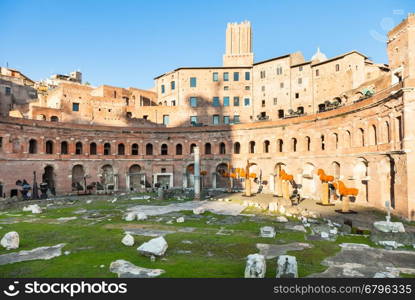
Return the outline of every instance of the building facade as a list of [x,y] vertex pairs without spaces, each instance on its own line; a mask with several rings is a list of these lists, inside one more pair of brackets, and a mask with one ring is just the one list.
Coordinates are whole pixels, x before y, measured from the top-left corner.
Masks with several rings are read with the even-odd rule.
[[[301,196],[319,200],[321,184],[316,173],[319,168],[350,186],[358,188],[357,203],[384,209],[386,200],[390,202],[394,213],[408,219],[415,220],[415,173],[411,171],[415,163],[415,103],[414,44],[415,15],[411,15],[388,34],[389,65],[375,64],[356,50],[327,60],[319,50],[309,62],[298,52],[250,65],[251,33],[249,23],[244,22],[235,38],[244,37],[244,46],[238,49],[228,44],[223,67],[201,68],[180,68],[157,77],[154,91],[118,88],[107,86],[96,88],[80,85],[62,84],[48,93],[43,104],[31,108],[31,117],[26,119],[9,117],[0,120],[0,185],[2,193],[8,196],[16,193],[16,179],[31,181],[34,171],[59,194],[75,192],[95,183],[104,191],[108,189],[121,191],[140,190],[157,185],[172,187],[193,188],[193,148],[198,145],[201,150],[202,185],[206,188],[225,188],[228,180],[220,174],[230,166],[234,169],[245,167],[247,159],[257,164],[250,170],[256,174],[266,193],[281,195],[278,174],[281,169],[294,176],[295,182],[301,185]],[[58,122],[51,122],[51,114],[39,120],[43,108],[58,116]],[[243,187],[243,179],[233,178],[234,187]],[[237,31],[234,23],[227,33]],[[137,119],[138,124],[128,123],[128,119]],[[109,109],[117,111],[115,115],[108,114]],[[78,103],[78,110],[74,110],[74,103]]]

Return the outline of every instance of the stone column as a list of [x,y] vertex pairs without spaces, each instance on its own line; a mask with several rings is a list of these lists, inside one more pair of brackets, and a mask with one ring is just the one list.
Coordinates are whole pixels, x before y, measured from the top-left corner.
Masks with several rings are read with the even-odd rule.
[[324,205],[328,205],[329,203],[329,186],[327,182],[323,182],[321,188],[322,186],[321,203]]
[[198,146],[197,145],[194,149],[194,199],[196,200],[200,200],[200,151]]

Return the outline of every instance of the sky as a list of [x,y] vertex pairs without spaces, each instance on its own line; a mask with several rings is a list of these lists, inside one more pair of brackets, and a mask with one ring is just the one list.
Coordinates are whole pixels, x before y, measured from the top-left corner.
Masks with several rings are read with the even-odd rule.
[[300,50],[308,61],[319,47],[329,58],[353,50],[361,51],[376,62],[387,63],[385,36],[388,30],[402,21],[409,12],[415,12],[415,0],[343,0],[299,0],[295,1],[281,0],[192,0],[150,0],[146,1],[132,0],[72,0],[68,1],[38,0],[0,0],[0,65],[18,69],[33,80],[42,80],[56,73],[65,74],[78,69],[83,73],[83,79],[95,86],[105,84],[122,87],[151,88],[154,84],[154,77],[179,67],[210,66],[221,66],[225,45],[225,29],[228,22],[250,21],[253,29],[253,47],[256,62]]

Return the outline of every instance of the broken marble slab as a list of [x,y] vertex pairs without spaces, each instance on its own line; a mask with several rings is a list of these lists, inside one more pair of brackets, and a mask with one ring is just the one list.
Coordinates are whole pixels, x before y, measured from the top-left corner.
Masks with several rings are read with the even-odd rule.
[[154,216],[161,215],[173,212],[184,211],[190,210],[191,211],[196,208],[202,208],[206,211],[209,211],[213,213],[224,215],[231,215],[235,216],[240,214],[245,208],[244,206],[236,203],[223,202],[215,201],[188,201],[188,202],[169,204],[171,205],[139,205],[132,207],[127,210],[130,212],[142,212],[149,216]]
[[128,261],[120,259],[110,263],[110,272],[118,274],[118,278],[153,278],[161,275],[166,272],[161,269],[150,269],[139,267],[135,265]]
[[397,250],[388,250],[380,248],[373,248],[365,244],[345,243],[340,244],[341,251],[334,255],[323,260],[321,264],[328,267],[325,272],[313,274],[307,277],[325,277],[330,278],[337,277],[341,278],[348,277],[359,277],[372,278],[376,273],[385,272],[389,272],[393,269],[403,273],[411,274],[415,274],[415,251]]
[[132,197],[129,199],[134,200],[147,200],[151,199],[151,196],[147,195],[143,195],[143,196]]
[[77,219],[77,217],[75,216],[71,217],[61,217],[57,219],[57,221],[62,222],[66,222],[71,221]]
[[154,229],[136,228],[126,228],[124,229],[126,234],[136,235],[140,235],[144,236],[153,237],[163,236],[169,234],[175,233],[177,231],[171,230],[160,230]]
[[308,249],[314,247],[313,245],[307,243],[303,243],[296,242],[292,243],[279,245],[275,244],[266,244],[260,243],[256,244],[256,248],[258,249],[260,254],[265,256],[266,259],[272,259],[285,254],[289,251],[300,251],[306,249]]
[[0,265],[10,264],[13,263],[32,260],[48,260],[62,255],[62,248],[67,244],[62,243],[54,246],[49,246],[36,248],[31,250],[24,250],[17,252],[9,253],[0,255]]
[[296,225],[286,224],[285,227],[285,229],[297,231],[303,232],[307,232],[307,231],[304,226],[305,225]]

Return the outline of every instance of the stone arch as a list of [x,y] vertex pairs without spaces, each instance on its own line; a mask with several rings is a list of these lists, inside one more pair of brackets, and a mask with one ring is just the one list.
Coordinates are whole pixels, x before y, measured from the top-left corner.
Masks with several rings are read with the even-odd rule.
[[38,114],[40,115],[37,115],[37,120],[41,120],[46,121],[46,115],[42,114]]
[[151,143],[147,143],[146,146],[146,155],[153,155],[153,145]]
[[101,179],[101,183],[104,187],[105,192],[106,191],[113,191],[117,189],[117,181],[115,173],[112,165],[108,164],[106,164],[101,167],[101,171],[100,175]]
[[82,141],[81,143],[80,141],[76,143],[75,148],[75,154],[78,155],[82,155],[83,153],[83,148]]
[[284,152],[283,145],[284,144],[283,139],[278,139],[277,142],[277,152],[281,152],[280,153]]
[[353,170],[353,179],[355,180],[356,186],[359,190],[357,201],[364,203],[368,202],[368,169],[369,165],[367,160],[364,158],[358,158],[354,165]]
[[317,193],[319,184],[318,176],[317,178],[316,173],[316,168],[314,164],[310,162],[308,162],[304,164],[302,172],[302,195],[306,198],[316,198]]
[[369,145],[377,145],[378,141],[377,133],[377,129],[375,124],[372,124],[369,128]]
[[194,149],[197,145],[194,143],[193,142],[190,146],[190,154],[193,154],[194,153]]
[[104,143],[104,153],[102,154],[107,155],[111,155],[111,144],[107,142],[108,143]]
[[297,140],[296,138],[292,138],[291,143],[292,141],[292,152],[296,152],[297,150]]
[[139,145],[136,143],[135,143],[131,145],[131,155],[139,155]]
[[213,154],[212,153],[212,148],[211,143],[205,143],[205,148],[204,146],[205,150],[204,148],[205,151],[203,152],[207,155]]
[[75,191],[80,191],[85,189],[84,184],[85,171],[83,166],[79,164],[72,166],[72,190]]
[[53,122],[59,122],[59,118],[56,116],[51,116],[50,121]]
[[282,197],[282,181],[279,176],[280,172],[281,171],[286,169],[286,165],[284,163],[280,162],[278,162],[274,167],[274,191],[273,191],[275,196],[276,195],[280,197]]
[[311,138],[308,136],[306,136],[305,139],[305,150],[307,151],[311,151]]
[[364,147],[365,145],[365,133],[363,128],[358,128],[357,133],[357,146],[360,147]]
[[119,143],[118,146],[118,155],[125,155],[125,145],[123,143]]
[[194,163],[192,163],[187,165],[185,170],[186,170],[185,174],[186,178],[186,188],[193,188],[194,186]]
[[263,152],[265,153],[269,153],[270,151],[270,142],[269,140],[265,140],[263,144]]
[[390,126],[388,121],[387,120],[383,122],[383,136],[382,141],[386,142],[384,143],[389,143],[391,142],[390,131]]
[[215,170],[216,172],[216,179],[217,177],[216,183],[216,187],[219,188],[225,188],[227,187],[229,178],[223,176],[224,173],[228,173],[228,166],[227,164],[222,162],[217,165]]
[[160,150],[160,154],[163,155],[168,155],[168,145],[164,143],[164,144],[161,145]]
[[137,164],[134,164],[130,166],[128,170],[129,184],[129,189],[132,191],[137,191],[141,190],[142,187],[145,186],[145,183],[142,178],[143,177],[142,170],[141,166]]
[[334,176],[335,179],[338,180],[341,178],[341,174],[340,163],[336,161],[333,161],[331,165],[331,173],[330,175]]
[[44,168],[44,172],[42,176],[42,183],[46,183],[48,186],[49,191],[53,194],[51,195],[56,195],[55,182],[56,174],[55,174],[53,166],[49,165],[48,165]]
[[349,130],[345,130],[344,135],[344,144],[347,149],[348,146],[348,148],[352,147],[352,139],[351,132]]
[[68,143],[67,141],[63,141],[62,140],[61,145],[60,153],[64,155],[68,154]]
[[250,141],[249,144],[249,153],[253,154],[254,153],[255,153],[256,144],[255,141]]

